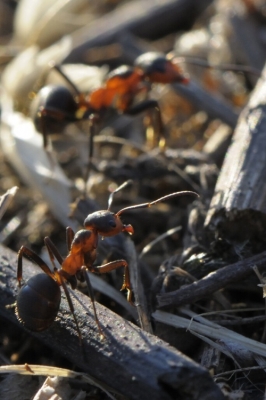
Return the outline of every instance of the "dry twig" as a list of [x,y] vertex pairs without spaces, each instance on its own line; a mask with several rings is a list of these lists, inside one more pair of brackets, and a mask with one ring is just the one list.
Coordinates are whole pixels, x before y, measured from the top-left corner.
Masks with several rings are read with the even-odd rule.
[[181,306],[181,305],[193,303],[201,299],[209,296],[218,290],[222,289],[231,283],[238,282],[253,273],[253,266],[256,265],[261,267],[266,265],[266,252],[264,252],[240,261],[222,268],[215,272],[211,273],[202,279],[178,290],[169,293],[163,294],[157,296],[159,307],[170,306]]

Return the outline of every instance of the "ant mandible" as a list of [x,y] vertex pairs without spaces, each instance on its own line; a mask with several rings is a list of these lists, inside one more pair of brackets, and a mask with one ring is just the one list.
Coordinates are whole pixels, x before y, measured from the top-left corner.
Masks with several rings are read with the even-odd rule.
[[[68,304],[76,325],[80,341],[82,337],[76,317],[74,308],[67,285],[68,282],[74,290],[77,286],[77,279],[81,279],[86,282],[91,299],[96,322],[100,333],[103,334],[99,321],[96,310],[93,292],[87,271],[101,274],[109,272],[120,267],[124,267],[124,275],[123,284],[121,290],[127,290],[127,300],[132,303],[132,292],[129,273],[128,264],[126,260],[118,260],[99,266],[94,266],[99,236],[106,237],[114,236],[122,232],[134,233],[133,225],[127,225],[123,224],[120,217],[125,211],[150,207],[160,202],[171,198],[185,195],[198,196],[195,192],[187,191],[173,193],[160,198],[152,202],[144,203],[127,207],[122,209],[116,213],[110,211],[114,194],[124,188],[130,182],[126,182],[110,194],[107,210],[98,211],[88,215],[84,222],[84,229],[80,230],[75,234],[72,229],[68,227],[66,231],[67,235],[67,242],[69,253],[64,260],[53,243],[47,236],[44,240],[51,261],[53,266],[53,272],[48,266],[35,252],[24,246],[21,247],[18,253],[17,278],[19,286],[21,288],[22,275],[22,261],[23,255],[38,265],[45,274],[39,274],[29,279],[27,283],[22,287],[17,297],[16,313],[18,318],[24,325],[28,329],[34,331],[42,331],[47,329],[53,322],[57,316],[61,300],[61,295],[60,286],[62,286],[65,293]],[[55,258],[62,268],[58,269],[55,264]]]

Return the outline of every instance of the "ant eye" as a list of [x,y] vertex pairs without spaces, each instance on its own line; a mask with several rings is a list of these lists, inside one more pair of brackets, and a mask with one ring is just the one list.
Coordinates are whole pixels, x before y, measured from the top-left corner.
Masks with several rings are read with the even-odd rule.
[[114,220],[109,220],[109,225],[111,228],[115,228],[116,226],[116,224]]

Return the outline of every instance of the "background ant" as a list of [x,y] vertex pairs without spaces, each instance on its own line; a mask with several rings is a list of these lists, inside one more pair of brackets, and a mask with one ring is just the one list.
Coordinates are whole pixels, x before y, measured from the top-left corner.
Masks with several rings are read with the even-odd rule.
[[[21,247],[18,253],[17,278],[20,288],[22,277],[22,261],[23,255],[38,265],[45,274],[39,274],[29,279],[19,292],[17,299],[16,313],[20,321],[29,329],[33,331],[42,331],[48,328],[56,318],[59,309],[61,298],[60,286],[62,286],[66,296],[69,307],[75,321],[80,341],[81,339],[81,334],[75,314],[74,308],[67,285],[68,282],[74,290],[77,286],[77,279],[81,279],[86,282],[92,302],[95,319],[100,333],[102,334],[102,330],[97,315],[93,292],[87,271],[100,274],[109,272],[120,267],[124,267],[124,275],[123,284],[121,290],[127,290],[127,300],[132,303],[132,292],[129,273],[128,264],[126,260],[116,260],[100,266],[94,266],[99,236],[106,237],[114,236],[122,232],[134,233],[133,225],[124,225],[120,218],[121,214],[128,210],[144,208],[150,207],[160,202],[175,197],[186,195],[199,196],[194,192],[189,191],[177,192],[167,195],[149,203],[144,203],[127,207],[122,209],[116,213],[110,211],[114,194],[124,188],[129,182],[129,180],[119,187],[110,195],[108,203],[108,209],[95,212],[87,216],[84,222],[84,229],[80,230],[75,234],[69,226],[66,230],[67,236],[67,244],[69,253],[65,259],[62,258],[52,241],[47,236],[44,240],[53,268],[53,272],[48,266],[35,252],[24,246]],[[58,269],[55,264],[55,258],[62,268]]]
[[[163,125],[160,111],[157,100],[147,99],[140,102],[141,103],[133,104],[137,95],[144,92],[147,94],[152,83],[168,83],[179,82],[184,84],[188,83],[188,78],[182,73],[181,69],[164,54],[156,52],[150,52],[142,55],[136,59],[133,67],[124,65],[114,70],[108,74],[102,86],[87,95],[79,91],[77,87],[58,65],[51,65],[65,80],[69,84],[69,88],[57,85],[48,85],[43,87],[37,94],[31,105],[31,114],[36,130],[43,135],[43,146],[47,151],[48,143],[48,135],[62,132],[68,123],[86,120],[90,120],[91,137],[89,147],[91,148],[91,142],[95,133],[95,124],[102,116],[106,110],[113,108],[119,112],[131,115],[135,115],[149,109],[154,109],[156,113],[156,117],[158,128],[158,141],[162,146],[165,140],[164,138]],[[91,157],[91,150],[89,151],[89,157]],[[88,170],[85,177],[88,178]]]

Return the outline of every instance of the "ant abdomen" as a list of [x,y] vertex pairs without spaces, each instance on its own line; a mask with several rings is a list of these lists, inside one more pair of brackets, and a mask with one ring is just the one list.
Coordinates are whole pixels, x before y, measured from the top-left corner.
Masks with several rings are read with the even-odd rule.
[[[47,85],[40,90],[32,102],[30,109],[30,113],[32,117],[35,127],[38,131],[42,133],[46,130],[51,134],[56,133],[60,133],[68,123],[76,120],[76,116],[75,114],[78,108],[72,93],[65,86]],[[45,125],[42,119],[45,118]]]
[[24,325],[28,329],[34,331],[42,331],[48,328],[52,324],[56,317],[59,309],[61,298],[61,291],[58,283],[49,276],[45,274],[39,274],[29,279],[19,292],[17,297],[16,310],[17,317]]

